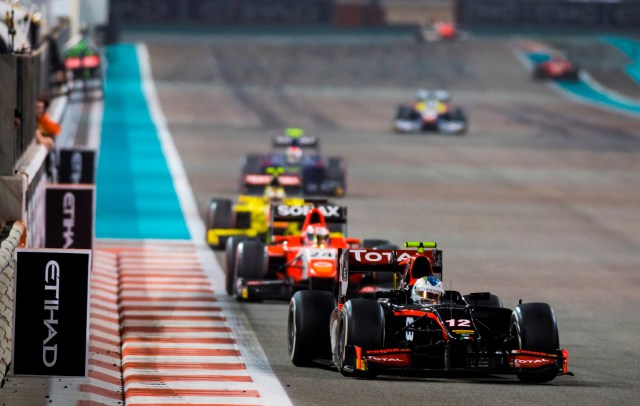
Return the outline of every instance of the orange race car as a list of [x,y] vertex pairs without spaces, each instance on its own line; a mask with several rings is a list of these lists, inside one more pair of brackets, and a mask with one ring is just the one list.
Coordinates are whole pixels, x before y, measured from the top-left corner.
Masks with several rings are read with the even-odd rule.
[[[388,248],[393,246],[386,240],[372,240],[346,237],[346,207],[335,205],[321,200],[312,205],[296,205],[276,204],[272,206],[270,220],[273,227],[290,227],[293,223],[295,230],[301,222],[300,233],[292,235],[275,235],[271,243],[266,244],[256,239],[242,238],[231,238],[227,241],[226,287],[228,295],[235,295],[238,300],[280,299],[289,299],[296,291],[306,289],[334,291],[337,281],[337,269],[338,249],[363,247],[374,248]],[[354,280],[354,286],[359,286],[363,283],[374,284],[376,280],[359,274]],[[379,283],[387,282],[380,278]]]

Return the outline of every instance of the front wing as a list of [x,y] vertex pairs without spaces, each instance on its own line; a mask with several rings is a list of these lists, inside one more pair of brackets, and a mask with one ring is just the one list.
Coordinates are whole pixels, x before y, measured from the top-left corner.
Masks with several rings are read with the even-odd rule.
[[225,229],[219,228],[217,229],[211,229],[207,230],[207,242],[210,247],[216,249],[224,247],[228,238],[234,236],[244,236],[252,238],[259,237],[261,236],[257,229],[253,228],[233,228]]
[[453,372],[499,374],[538,373],[545,373],[551,370],[556,370],[559,375],[573,375],[568,369],[568,354],[567,350],[561,350],[556,353],[545,353],[521,350],[504,351],[500,354],[467,354],[466,359],[466,366],[451,367],[450,362],[451,354],[445,353],[443,361],[443,368],[415,368],[411,350],[404,348],[393,348],[387,349],[365,350],[358,346],[346,346],[344,369],[349,372],[355,373],[410,372],[418,373],[423,372]]

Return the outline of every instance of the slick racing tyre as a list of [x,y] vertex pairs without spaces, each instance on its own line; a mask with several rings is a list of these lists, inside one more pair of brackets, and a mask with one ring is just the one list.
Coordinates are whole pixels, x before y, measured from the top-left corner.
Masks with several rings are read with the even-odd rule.
[[418,116],[417,112],[411,107],[405,105],[401,105],[397,107],[395,118],[397,119],[404,120],[413,120],[417,118]]
[[354,359],[347,359],[348,355],[346,350],[346,346],[360,346],[363,350],[372,349],[378,349],[383,347],[384,333],[385,326],[383,309],[376,301],[367,299],[351,299],[344,304],[342,311],[342,317],[340,321],[337,350],[338,352],[338,368],[343,375],[348,376],[358,376],[371,377],[376,374],[371,371],[367,372],[355,370],[355,366]]
[[[516,334],[519,349],[548,353],[557,351],[559,348],[559,337],[556,319],[553,309],[546,303],[525,303],[517,306],[513,311],[511,318],[511,324],[512,334]],[[524,382],[545,382],[553,380],[558,374],[558,370],[552,369],[544,372],[522,372],[517,375],[520,380]]]
[[331,313],[337,307],[335,297],[331,292],[323,291],[303,290],[295,293],[290,301],[288,317],[288,351],[291,362],[296,366],[307,366],[313,357],[330,359],[331,355],[330,330],[330,321]]
[[254,193],[262,194],[257,192],[263,189],[263,187],[250,186],[245,183],[245,179],[246,175],[253,174],[263,174],[263,163],[264,159],[263,155],[255,154],[250,154],[245,157],[245,161],[242,168],[241,176],[239,182],[239,189],[241,193]]
[[242,241],[246,241],[250,239],[249,237],[241,236],[232,236],[227,239],[225,248],[226,260],[225,274],[225,278],[226,286],[225,284],[226,291],[228,295],[234,295],[235,277],[235,269],[237,250],[238,246]]
[[260,280],[264,278],[266,267],[265,245],[260,241],[256,240],[247,240],[239,243],[237,248],[235,270],[234,294],[238,300],[243,300],[258,299],[249,297],[246,293],[239,289],[240,282]]
[[233,222],[232,201],[229,199],[211,199],[209,205],[207,219],[207,223],[208,229],[219,228],[233,228]]
[[328,157],[328,163],[325,175],[325,179],[331,181],[337,185],[333,193],[335,197],[341,197],[345,195],[346,191],[346,164],[342,157]]

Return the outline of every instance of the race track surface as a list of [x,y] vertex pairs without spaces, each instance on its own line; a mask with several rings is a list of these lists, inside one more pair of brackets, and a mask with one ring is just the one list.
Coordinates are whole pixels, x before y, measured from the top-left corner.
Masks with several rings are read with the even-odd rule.
[[[246,153],[267,151],[271,137],[287,126],[299,126],[320,137],[324,154],[345,156],[348,166],[348,191],[343,201],[349,208],[349,234],[357,237],[386,238],[398,244],[408,240],[435,240],[444,251],[446,287],[464,292],[488,290],[500,296],[507,307],[514,307],[519,300],[548,302],[556,309],[562,347],[568,349],[573,377],[561,377],[546,385],[524,385],[514,377],[381,377],[374,380],[351,380],[331,370],[293,367],[286,354],[287,303],[272,302],[237,305],[246,313],[274,371],[295,405],[369,405],[441,403],[456,404],[635,404],[640,398],[640,340],[640,148],[639,119],[563,99],[551,86],[535,82],[514,54],[511,38],[482,37],[459,43],[416,44],[410,37],[377,35],[365,36],[199,36],[138,34],[126,39],[146,42],[163,110],[202,213],[211,197],[236,197],[241,162]],[[447,88],[470,116],[470,130],[466,136],[424,135],[395,135],[389,130],[396,105],[410,100],[417,87]]]

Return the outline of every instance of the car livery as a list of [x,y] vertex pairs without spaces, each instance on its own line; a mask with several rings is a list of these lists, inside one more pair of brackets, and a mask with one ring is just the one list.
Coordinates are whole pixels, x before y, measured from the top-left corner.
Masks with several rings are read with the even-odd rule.
[[236,237],[256,238],[267,242],[270,238],[270,231],[276,234],[283,234],[299,232],[299,230],[287,226],[279,227],[270,227],[269,221],[271,204],[277,202],[286,205],[303,205],[306,199],[296,194],[300,187],[286,175],[261,174],[263,175],[250,175],[246,181],[252,187],[254,192],[262,192],[258,195],[240,195],[234,203],[231,199],[214,198],[209,202],[206,220],[207,227],[206,238],[208,245],[213,249],[224,249],[229,238]]
[[426,92],[424,99],[410,104],[404,104],[397,107],[396,114],[393,123],[393,130],[397,133],[406,133],[437,132],[449,134],[465,134],[468,127],[468,121],[465,113],[462,108],[452,105],[449,92],[442,90],[431,90]]
[[[293,224],[301,231],[297,234],[275,235],[270,243],[266,244],[256,239],[231,238],[228,242],[226,248],[227,261],[226,266],[226,292],[240,300],[281,299],[290,299],[294,292],[305,289],[333,291],[337,285],[338,250],[363,246],[380,247],[388,246],[389,242],[385,240],[367,240],[346,237],[346,207],[333,204],[323,200],[314,200],[313,204],[295,205],[273,204],[271,218],[272,224],[289,227]],[[327,241],[320,244],[311,243],[305,239],[305,232],[310,226],[323,228],[329,231],[329,237]],[[362,275],[357,275],[352,282],[354,286],[359,286],[358,282],[363,280]],[[363,279],[371,284],[375,283],[375,278]]]
[[537,80],[546,80],[550,79],[554,80],[577,81],[580,79],[580,68],[572,62],[565,58],[566,57],[549,55],[545,60],[540,60],[535,66],[533,72],[533,78]]
[[[341,250],[337,295],[329,292],[309,291],[298,292],[292,297],[289,308],[288,345],[289,356],[294,365],[303,366],[318,363],[334,367],[347,376],[373,376],[392,373],[456,372],[498,374],[514,374],[524,382],[547,382],[560,375],[573,375],[568,370],[568,352],[559,346],[557,326],[554,311],[547,303],[521,303],[513,309],[504,308],[498,296],[487,292],[472,293],[464,296],[457,291],[447,290],[438,304],[414,303],[411,298],[411,285],[421,277],[442,275],[442,253],[433,242],[408,242],[405,247],[418,250],[387,250],[349,249]],[[386,291],[377,291],[374,300],[350,296],[348,287],[352,273],[395,273],[400,285]]]
[[332,156],[325,159],[319,151],[317,137],[305,136],[298,132],[289,131],[290,136],[278,136],[274,138],[272,144],[274,150],[265,154],[250,154],[246,156],[242,169],[241,182],[241,189],[244,194],[252,190],[246,181],[247,177],[258,176],[267,173],[268,169],[274,167],[281,168],[281,175],[286,175],[292,183],[295,179],[305,196],[317,196],[342,197],[346,192],[346,164],[343,158],[338,156]]

